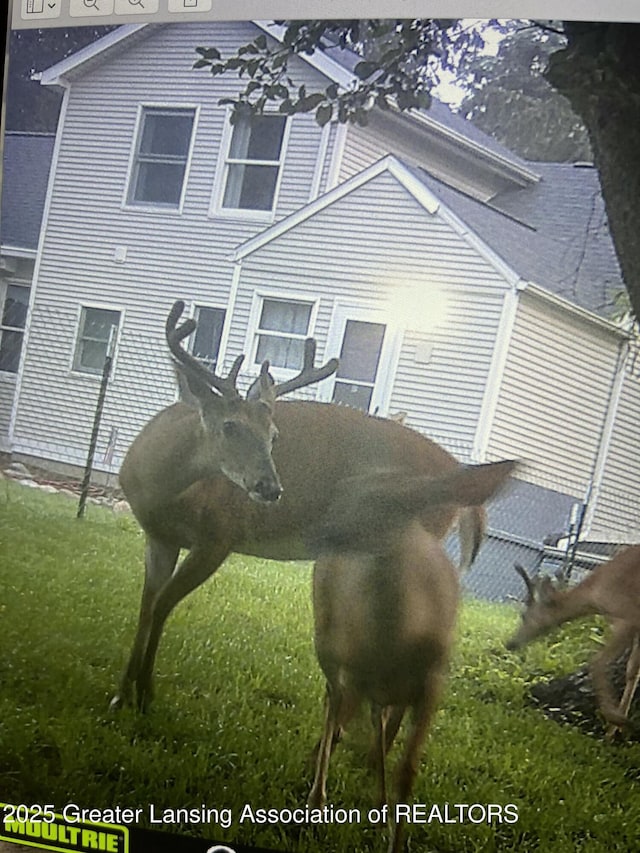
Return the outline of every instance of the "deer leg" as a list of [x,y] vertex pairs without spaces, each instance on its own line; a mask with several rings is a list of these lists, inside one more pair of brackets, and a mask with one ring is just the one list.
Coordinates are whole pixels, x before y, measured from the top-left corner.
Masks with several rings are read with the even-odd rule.
[[[398,768],[396,804],[405,804],[409,802],[416,776],[419,768],[421,749],[437,709],[444,682],[444,676],[442,672],[430,673],[426,680],[425,689],[422,698],[412,707],[412,718],[404,753]],[[402,853],[404,840],[404,818],[398,819],[392,815],[391,820],[392,830],[388,849],[388,853]]]
[[151,624],[153,606],[159,592],[170,577],[175,568],[180,548],[173,545],[166,544],[156,539],[148,538],[145,553],[145,577],[141,601],[138,625],[131,653],[121,679],[118,691],[110,701],[110,708],[114,710],[131,703],[133,684],[138,675],[148,640]]
[[636,635],[634,628],[627,623],[618,621],[613,624],[610,638],[602,651],[594,660],[591,667],[592,678],[599,708],[605,720],[613,726],[618,727],[624,726],[626,722],[626,716],[619,708],[614,696],[608,672],[608,666],[627,648],[632,644]]
[[405,706],[393,706],[389,715],[386,728],[385,748],[385,752],[388,753],[394,742],[403,719],[406,710]]
[[151,609],[147,643],[136,676],[137,700],[140,711],[145,711],[152,698],[152,675],[158,646],[166,620],[176,605],[187,595],[207,580],[219,567],[229,553],[229,547],[221,544],[207,543],[207,546],[194,546],[163,586],[153,602]]
[[360,697],[353,691],[339,686],[337,679],[332,685],[327,680],[327,687],[325,697],[325,715],[323,732],[316,751],[316,767],[314,781],[307,802],[311,808],[321,808],[326,801],[326,782],[330,758],[343,730],[356,711],[360,702]]
[[321,808],[326,801],[326,782],[333,741],[338,728],[337,721],[339,705],[341,701],[341,690],[331,689],[327,683],[324,705],[325,713],[323,731],[317,750],[315,776],[307,802],[310,808]]
[[[627,719],[630,706],[636,691],[640,677],[640,636],[637,632],[633,638],[632,647],[626,665],[626,677],[625,688],[618,707],[618,712],[626,719]],[[607,739],[611,739],[620,728],[616,725],[610,725],[606,734]]]
[[378,782],[378,805],[381,810],[387,803],[386,764],[386,731],[390,708],[389,706],[382,706],[372,703],[371,710],[371,717],[374,730],[373,753],[373,764],[376,774]]

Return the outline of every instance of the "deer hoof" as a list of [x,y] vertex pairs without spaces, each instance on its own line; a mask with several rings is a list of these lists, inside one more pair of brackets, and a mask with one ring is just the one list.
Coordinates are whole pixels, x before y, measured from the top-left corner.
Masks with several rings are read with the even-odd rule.
[[109,712],[116,712],[122,709],[126,704],[125,700],[118,693],[111,698],[109,705]]
[[628,725],[628,718],[616,710],[603,710],[602,715],[609,726],[608,737],[610,732],[612,734],[618,729],[625,729]]

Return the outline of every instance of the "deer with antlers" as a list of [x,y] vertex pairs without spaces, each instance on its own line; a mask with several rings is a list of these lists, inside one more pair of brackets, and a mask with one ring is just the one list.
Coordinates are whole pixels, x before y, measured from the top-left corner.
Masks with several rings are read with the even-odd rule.
[[[640,676],[640,544],[627,548],[593,570],[584,580],[572,587],[557,587],[548,576],[533,581],[521,564],[514,567],[525,583],[527,594],[521,625],[507,643],[507,649],[517,649],[568,621],[589,615],[602,614],[610,624],[610,635],[604,647],[591,663],[591,672],[599,710],[609,725],[608,736],[626,725],[629,710]],[[628,648],[631,649],[626,668],[625,688],[620,702],[616,701],[608,673],[608,666]]]
[[385,759],[408,708],[412,716],[404,751],[398,767],[396,793],[389,853],[399,853],[403,844],[403,810],[409,802],[424,741],[442,693],[458,607],[458,574],[437,536],[425,529],[419,519],[428,507],[478,505],[489,499],[513,471],[516,463],[507,461],[458,469],[437,478],[391,474],[373,474],[345,481],[322,529],[318,546],[321,553],[314,566],[313,593],[316,653],[326,679],[325,722],[316,758],[316,771],[308,805],[319,808],[326,801],[326,781],[330,755],[343,730],[363,700],[370,702],[375,735],[371,756],[377,773],[380,806],[387,804]]
[[[146,535],[145,576],[138,625],[131,653],[112,705],[114,709],[132,700],[135,687],[138,708],[144,709],[151,699],[153,667],[164,624],[175,606],[216,571],[231,551],[280,560],[309,559],[311,544],[345,478],[383,469],[435,477],[458,470],[459,464],[445,449],[403,425],[343,406],[309,401],[280,401],[282,395],[326,378],[338,367],[336,358],[321,367],[314,367],[315,343],[307,340],[301,374],[283,383],[273,384],[267,363],[245,399],[236,388],[242,358],[237,359],[226,379],[209,371],[183,347],[183,341],[196,329],[193,319],[178,325],[185,304],[177,301],[167,318],[166,338],[186,398],[159,412],[142,430],[129,449],[120,472],[121,488]],[[444,504],[426,508],[419,519],[426,530],[439,541],[459,519],[463,565],[470,564],[481,542],[484,529],[484,512],[480,505],[461,512],[456,506]],[[187,556],[177,565],[180,548],[188,549]]]

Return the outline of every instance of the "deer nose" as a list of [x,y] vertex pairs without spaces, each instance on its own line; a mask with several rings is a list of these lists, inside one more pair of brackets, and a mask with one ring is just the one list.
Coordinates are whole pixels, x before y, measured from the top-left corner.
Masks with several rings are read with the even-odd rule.
[[263,478],[256,483],[254,491],[259,500],[271,503],[277,502],[281,496],[282,490],[280,483],[272,478]]

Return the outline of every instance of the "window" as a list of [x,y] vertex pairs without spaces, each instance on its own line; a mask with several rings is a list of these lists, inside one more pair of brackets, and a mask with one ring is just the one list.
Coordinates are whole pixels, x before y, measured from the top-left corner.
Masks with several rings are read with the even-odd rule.
[[[0,327],[0,371],[11,373],[17,373],[19,366],[29,301],[29,287],[15,284],[7,284],[3,299]],[[2,289],[0,285],[0,299],[2,296]]]
[[313,303],[297,302],[265,298],[262,303],[257,335],[258,342],[256,351],[255,362],[259,364],[268,359],[272,367],[298,370],[303,366],[304,342],[309,332]]
[[196,315],[197,327],[192,346],[192,354],[210,368],[215,369],[218,358],[222,333],[226,312],[222,309],[196,306]]
[[243,116],[233,125],[229,150],[225,163],[224,182],[221,207],[224,210],[271,211],[274,207],[279,174],[282,163],[285,132],[287,120],[285,116],[273,115]]
[[144,108],[142,116],[131,179],[128,201],[132,204],[149,205],[177,209],[180,205],[188,160],[195,114],[193,109],[176,109]]
[[120,320],[120,311],[89,307],[82,307],[78,336],[73,365],[74,370],[85,373],[98,374],[102,372],[109,347],[111,341],[115,339]]

